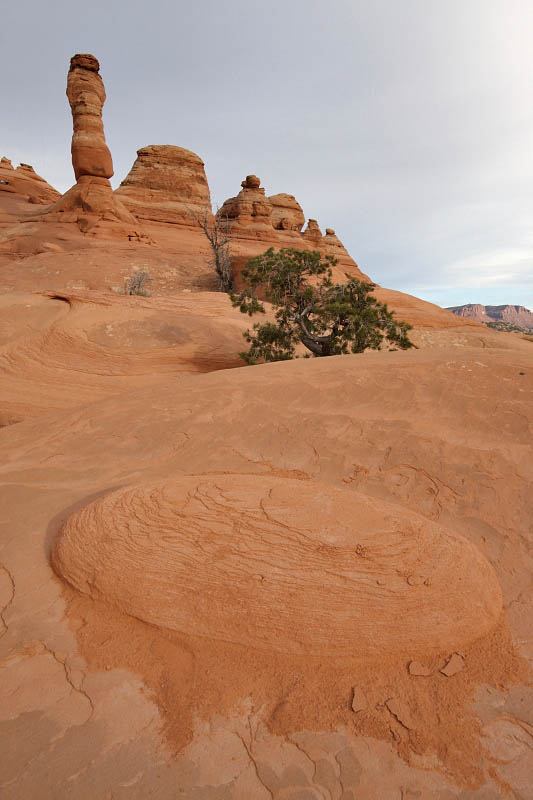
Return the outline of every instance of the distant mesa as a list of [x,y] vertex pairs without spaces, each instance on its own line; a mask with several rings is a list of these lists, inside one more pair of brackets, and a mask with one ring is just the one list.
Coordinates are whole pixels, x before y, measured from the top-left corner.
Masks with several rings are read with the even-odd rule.
[[151,624],[181,633],[288,653],[380,659],[391,653],[408,653],[412,658],[462,647],[488,633],[498,621],[502,606],[501,590],[492,567],[472,543],[405,508],[352,491],[337,489],[305,481],[260,475],[208,474],[176,477],[161,483],[118,490],[85,506],[66,521],[54,545],[53,562],[56,572],[80,591]]
[[461,306],[449,307],[445,309],[452,312],[458,316],[472,319],[476,321],[486,323],[501,323],[504,325],[515,326],[533,330],[533,313],[523,306],[517,305],[507,305],[487,306],[479,304],[466,304]]

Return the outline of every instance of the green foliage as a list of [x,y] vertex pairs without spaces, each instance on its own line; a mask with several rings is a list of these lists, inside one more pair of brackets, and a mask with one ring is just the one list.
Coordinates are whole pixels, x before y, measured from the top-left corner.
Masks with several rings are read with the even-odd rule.
[[374,284],[352,279],[344,284],[333,284],[332,279],[332,268],[337,262],[333,256],[321,256],[320,252],[291,249],[276,251],[272,248],[250,260],[242,272],[246,288],[238,294],[231,295],[233,305],[251,316],[257,313],[266,313],[263,303],[258,296],[258,292],[274,307],[275,323],[256,324],[244,334],[250,350],[240,354],[248,364],[255,364],[258,360],[271,361],[287,360],[297,357],[295,347],[301,342],[316,357],[363,352],[367,349],[379,349],[384,341],[401,349],[412,347],[407,334],[411,327],[407,323],[396,321],[392,312],[372,295]]

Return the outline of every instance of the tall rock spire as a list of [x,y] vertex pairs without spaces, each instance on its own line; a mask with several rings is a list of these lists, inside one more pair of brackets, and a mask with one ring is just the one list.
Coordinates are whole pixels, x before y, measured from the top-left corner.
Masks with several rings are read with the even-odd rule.
[[99,72],[99,61],[91,54],[77,54],[71,58],[67,84],[67,95],[73,116],[72,159],[76,180],[85,175],[106,178],[113,177],[113,166],[111,154],[106,144],[102,116],[102,109],[106,99],[105,88]]
[[111,154],[106,144],[102,119],[102,110],[106,97],[104,85],[99,72],[99,61],[91,54],[77,54],[71,58],[67,82],[67,95],[73,115],[72,161],[77,183],[58,200],[43,217],[46,221],[76,222],[82,232],[97,235],[108,236],[113,228],[118,235],[148,241],[147,237],[139,231],[139,223],[114,194],[109,179],[114,174]]

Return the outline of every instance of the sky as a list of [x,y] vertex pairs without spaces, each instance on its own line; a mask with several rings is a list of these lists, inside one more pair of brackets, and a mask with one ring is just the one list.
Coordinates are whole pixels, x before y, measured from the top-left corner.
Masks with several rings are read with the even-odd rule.
[[533,0],[206,0],[94,0],[86,4],[63,0],[20,0],[3,6],[0,45],[2,88],[0,154],[29,164],[62,192],[75,182],[70,159],[71,115],[65,92],[69,58],[80,51],[97,56],[107,93],[103,124],[115,167],[114,187],[128,174],[138,149],[149,144],[173,144],[191,149],[203,158],[215,206],[237,193],[246,174],[259,174],[267,194],[285,192],[295,195],[305,213],[336,232],[364,272],[381,285],[413,294],[444,306],[468,303],[533,305]]

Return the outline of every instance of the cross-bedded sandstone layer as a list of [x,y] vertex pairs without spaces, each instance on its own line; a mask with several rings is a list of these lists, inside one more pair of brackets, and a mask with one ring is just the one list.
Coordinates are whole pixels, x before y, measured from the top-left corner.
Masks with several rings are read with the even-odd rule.
[[202,214],[206,208],[211,213],[210,193],[203,162],[199,156],[187,149],[170,145],[151,145],[137,150],[137,158],[130,171],[115,193],[126,207],[139,219],[191,227],[197,227],[192,212]]
[[30,203],[35,204],[48,204],[55,201],[60,197],[60,193],[44,180],[41,176],[37,174],[32,166],[24,163],[19,164],[15,169],[10,159],[3,157],[0,160],[0,191],[13,193],[13,194],[25,196]]
[[187,634],[286,653],[378,659],[403,652],[416,657],[462,647],[487,634],[497,623],[502,607],[501,592],[494,571],[475,546],[451,532],[404,509],[356,493],[302,481],[274,477],[226,474],[183,477],[157,484],[125,489],[99,499],[70,517],[57,540],[53,560],[57,572],[79,590],[154,625]]

